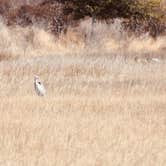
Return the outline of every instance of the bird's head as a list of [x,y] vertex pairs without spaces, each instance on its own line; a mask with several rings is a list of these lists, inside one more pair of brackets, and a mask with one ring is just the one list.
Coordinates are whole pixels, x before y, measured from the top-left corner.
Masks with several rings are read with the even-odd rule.
[[34,78],[34,80],[35,82],[39,80],[39,76],[35,75]]

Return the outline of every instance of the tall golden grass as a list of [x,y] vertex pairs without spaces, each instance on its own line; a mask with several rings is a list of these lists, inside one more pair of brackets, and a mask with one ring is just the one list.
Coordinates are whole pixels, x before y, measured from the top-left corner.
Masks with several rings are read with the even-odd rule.
[[[87,165],[92,166],[117,166],[122,165],[127,166],[132,165],[134,166],[165,165],[166,143],[166,100],[165,89],[166,77],[166,65],[164,57],[165,37],[160,37],[155,41],[147,36],[141,38],[127,37],[124,31],[117,30],[117,23],[109,27],[103,24],[99,23],[95,26],[95,35],[93,39],[89,39],[77,31],[70,29],[66,35],[62,35],[59,39],[55,39],[52,35],[34,26],[29,28],[12,27],[8,28],[3,24],[1,24],[0,35],[1,39],[0,44],[1,59],[0,68],[0,165],[6,166],[22,166],[26,165],[31,166],[52,166],[56,165],[61,166],[83,166]],[[47,90],[47,95],[44,97],[39,97],[35,94],[33,86],[33,75],[38,74],[42,79]],[[147,53],[149,56],[161,58],[159,62],[151,61],[144,63],[139,63],[134,60],[135,55],[146,60]],[[79,28],[81,32],[89,33],[89,23],[86,21],[81,24]],[[32,36],[28,35],[31,31]]]

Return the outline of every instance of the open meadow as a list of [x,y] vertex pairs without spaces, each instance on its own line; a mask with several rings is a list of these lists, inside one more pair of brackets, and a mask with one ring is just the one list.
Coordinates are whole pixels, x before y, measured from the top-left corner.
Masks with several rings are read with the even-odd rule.
[[[95,39],[87,41],[88,46],[84,44],[84,40],[82,36],[70,30],[66,35],[62,35],[58,41],[54,41],[54,37],[43,30],[32,27],[27,29],[18,27],[8,28],[2,22],[0,33],[1,40],[0,45],[0,116],[0,166],[123,166],[166,166],[166,61],[164,55],[166,56],[165,37],[160,37],[155,40],[146,35],[141,38],[131,37],[127,38],[126,35],[121,33],[116,24],[109,27],[105,25],[101,24],[96,25],[96,32]],[[45,85],[47,92],[46,96],[42,97],[37,96],[35,92],[33,83],[34,75],[39,75]],[[87,22],[81,25],[82,30],[87,30]],[[148,60],[147,55],[153,55]],[[153,59],[157,57],[160,60]]]

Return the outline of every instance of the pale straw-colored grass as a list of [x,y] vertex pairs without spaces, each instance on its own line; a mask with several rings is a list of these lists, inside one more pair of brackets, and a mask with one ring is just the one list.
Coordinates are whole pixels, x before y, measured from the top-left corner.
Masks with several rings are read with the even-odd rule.
[[[117,54],[115,50],[93,47],[93,49],[78,47],[76,51],[75,43],[73,46],[64,44],[60,44],[62,49],[59,53],[54,46],[52,51],[49,46],[47,51],[47,47],[38,47],[47,53],[45,56],[36,54],[34,44],[34,50],[29,46],[30,51],[24,54],[9,60],[0,61],[0,165],[5,166],[74,166],[148,166],[152,165],[163,166],[166,164],[166,90],[166,64],[164,58],[158,63],[152,62],[142,63],[138,63],[132,58],[127,58],[122,57],[122,53],[130,52],[123,46],[121,50],[117,50]],[[47,90],[47,97],[40,97],[35,94],[33,83],[33,77],[35,74],[39,75],[43,81]],[[153,51],[158,55],[163,54],[162,50],[156,50],[156,47]],[[138,51],[135,55],[131,50],[130,55],[137,56],[142,54]],[[12,47],[9,47],[7,51],[11,53]],[[13,57],[19,52],[14,52]],[[115,55],[121,55],[116,57]],[[17,48],[22,49],[22,47]]]

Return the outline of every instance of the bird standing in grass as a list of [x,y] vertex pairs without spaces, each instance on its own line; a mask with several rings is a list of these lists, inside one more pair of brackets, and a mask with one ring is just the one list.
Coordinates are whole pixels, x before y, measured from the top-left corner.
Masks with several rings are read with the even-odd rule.
[[46,92],[45,88],[40,79],[38,76],[35,76],[34,79],[34,87],[36,92],[38,96],[45,96]]

